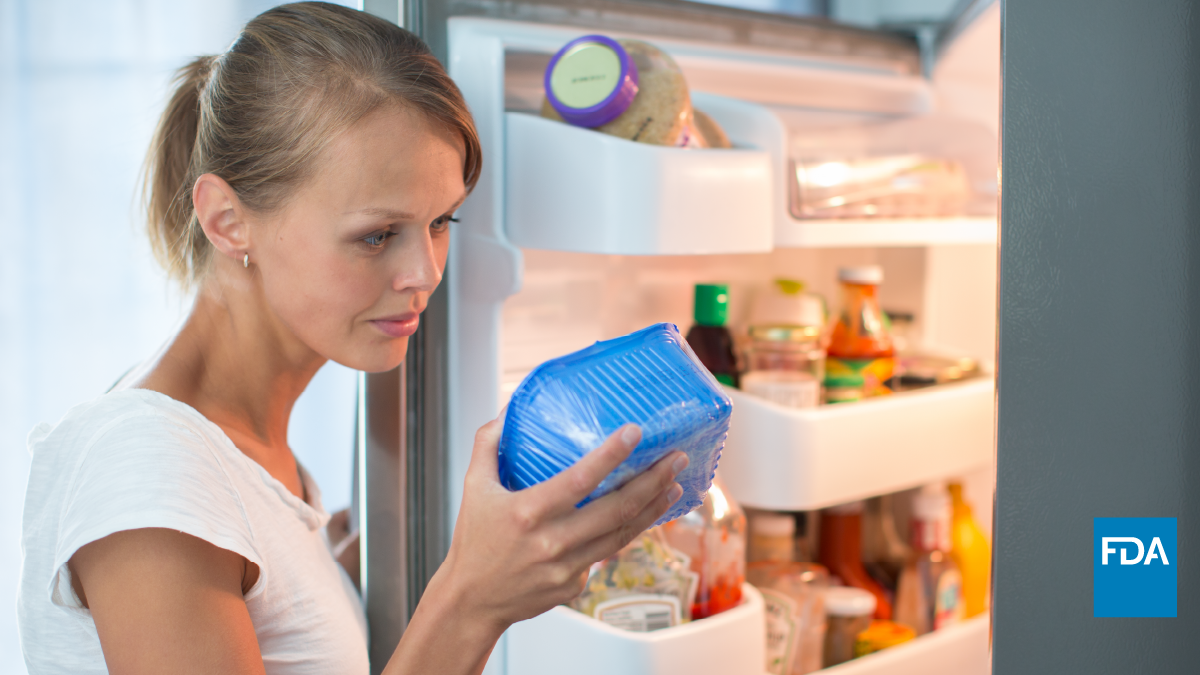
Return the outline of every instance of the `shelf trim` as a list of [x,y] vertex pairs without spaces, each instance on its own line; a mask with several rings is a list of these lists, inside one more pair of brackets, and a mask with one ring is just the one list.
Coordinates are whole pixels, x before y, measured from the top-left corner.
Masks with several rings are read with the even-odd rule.
[[990,217],[979,217],[889,219],[799,220],[789,217],[786,223],[776,228],[774,248],[841,248],[864,247],[911,247],[935,245],[996,244],[998,235],[998,219]]

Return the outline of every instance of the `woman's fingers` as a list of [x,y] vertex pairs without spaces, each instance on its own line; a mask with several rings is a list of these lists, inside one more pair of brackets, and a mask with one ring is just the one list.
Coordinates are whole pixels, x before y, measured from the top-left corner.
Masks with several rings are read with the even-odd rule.
[[590,494],[604,478],[626,459],[641,440],[641,429],[637,425],[627,424],[612,434],[604,443],[581,458],[572,466],[546,481],[527,490],[530,499],[535,501],[543,510],[550,511],[572,508]]
[[583,507],[563,526],[576,543],[584,543],[635,520],[651,502],[674,486],[675,477],[689,464],[688,456],[676,450],[660,460],[650,468],[630,481],[619,489]]
[[468,480],[473,476],[494,482],[498,482],[498,445],[503,429],[503,415],[482,426],[476,433],[471,461],[467,472]]
[[648,528],[660,517],[679,499],[683,491],[681,486],[674,483],[671,487],[657,495],[631,520],[611,530],[576,549],[577,560],[583,565],[607,558],[615,553]]

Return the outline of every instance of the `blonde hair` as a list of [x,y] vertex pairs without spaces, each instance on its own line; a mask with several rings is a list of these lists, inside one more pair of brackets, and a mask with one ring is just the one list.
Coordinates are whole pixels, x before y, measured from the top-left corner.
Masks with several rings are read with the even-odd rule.
[[207,268],[213,251],[193,211],[192,189],[197,177],[209,172],[225,180],[249,210],[262,213],[276,208],[314,172],[315,159],[337,133],[387,103],[402,103],[462,136],[465,148],[463,179],[468,191],[476,184],[482,165],[481,149],[472,118],[459,90],[422,40],[400,27],[366,13],[322,2],[302,2],[273,8],[251,20],[224,55],[199,57],[178,71],[175,90],[160,121],[147,158],[144,189],[148,232],[154,253],[169,274],[187,288],[198,282]]

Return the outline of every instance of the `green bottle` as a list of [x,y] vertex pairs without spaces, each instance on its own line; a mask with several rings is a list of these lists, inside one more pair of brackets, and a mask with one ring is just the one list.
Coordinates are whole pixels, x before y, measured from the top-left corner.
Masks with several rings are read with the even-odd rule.
[[694,294],[694,324],[688,332],[686,338],[688,343],[699,359],[722,384],[734,387],[738,386],[738,376],[737,365],[734,353],[732,336],[725,324],[728,319],[728,284],[696,284]]

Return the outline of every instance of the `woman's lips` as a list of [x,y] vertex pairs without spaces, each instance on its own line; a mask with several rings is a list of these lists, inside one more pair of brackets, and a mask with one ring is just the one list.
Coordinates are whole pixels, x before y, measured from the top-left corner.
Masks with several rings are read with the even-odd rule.
[[419,315],[414,314],[397,317],[391,317],[383,319],[371,320],[370,323],[387,336],[395,338],[406,337],[413,335],[416,331],[419,324]]

